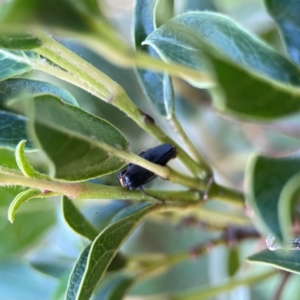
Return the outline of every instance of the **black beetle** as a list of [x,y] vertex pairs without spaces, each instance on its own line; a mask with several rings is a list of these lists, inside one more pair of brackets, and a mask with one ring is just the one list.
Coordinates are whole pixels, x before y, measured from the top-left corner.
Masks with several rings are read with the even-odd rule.
[[[120,171],[117,176],[119,181],[122,186],[130,190],[133,190],[137,188],[142,188],[143,185],[149,182],[154,179],[157,175],[150,171],[137,165],[130,163],[125,170]],[[169,160],[176,157],[177,153],[176,148],[169,144],[163,144],[156,147],[147,150],[140,153],[139,156],[153,163],[163,166],[167,164]]]

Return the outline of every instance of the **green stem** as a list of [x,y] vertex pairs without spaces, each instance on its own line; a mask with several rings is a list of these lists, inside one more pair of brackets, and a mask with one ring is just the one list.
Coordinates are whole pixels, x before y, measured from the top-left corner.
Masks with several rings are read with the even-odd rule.
[[[169,143],[176,147],[178,152],[178,156],[188,168],[194,176],[198,176],[204,170],[184,152],[182,148],[169,137],[157,126],[152,118],[142,112],[130,99],[122,87],[112,80],[106,75],[96,68],[51,38],[45,35],[41,35],[42,45],[40,48],[35,49],[36,52],[45,57],[70,73],[74,76],[74,84],[81,87],[97,96],[103,100],[117,107],[131,118],[143,129],[163,143]],[[72,78],[67,73],[65,74],[58,69],[46,67],[44,62],[40,61],[35,62],[35,68],[46,72],[69,82],[72,82]]]
[[208,200],[213,199],[239,206],[243,206],[245,205],[245,201],[244,194],[238,191],[233,190],[219,185],[214,182],[213,182],[208,189],[207,194],[207,198]]
[[[222,236],[222,237],[207,241],[191,249],[191,251],[184,251],[184,252],[171,255],[157,255],[156,257],[152,255],[152,260],[149,261],[147,255],[142,255],[135,257],[129,258],[133,265],[137,265],[140,273],[138,277],[138,281],[139,281],[157,274],[157,273],[166,271],[175,265],[191,259],[191,257],[197,257],[202,256],[209,252],[215,247],[226,244],[230,243],[230,238],[228,233]],[[253,238],[253,233],[246,231],[243,233],[237,234],[235,238],[238,241],[243,240],[249,238]],[[194,297],[194,293],[189,295],[184,295],[183,298],[179,296],[178,299],[190,299],[190,298],[184,298],[190,296]],[[195,293],[195,298],[191,298],[192,299],[201,299],[196,297],[202,294],[202,290]],[[230,289],[231,287],[231,282],[225,286]],[[175,296],[174,299],[177,299]]]
[[137,51],[133,57],[133,61],[136,67],[145,69],[148,69],[159,72],[166,72],[171,75],[178,77],[182,77],[184,75],[185,79],[187,77],[191,79],[195,80],[199,82],[204,86],[209,87],[215,85],[212,79],[207,73],[197,70],[178,64],[174,62],[170,63],[166,63],[159,59],[150,56],[143,51]]
[[[95,31],[94,33],[87,33],[81,34],[76,31],[76,36],[77,40],[84,41],[85,44],[90,46],[95,51],[115,65],[127,68],[133,68],[135,67],[163,73],[166,72],[172,76],[188,78],[199,83],[204,87],[210,87],[216,85],[212,78],[206,72],[202,72],[175,62],[167,63],[157,58],[153,57],[142,51],[137,50],[135,52],[126,44],[122,40],[116,33],[97,21],[99,23],[94,25]],[[62,35],[74,37],[74,32],[72,31],[60,30]]]
[[[139,191],[130,191],[121,187],[117,187],[102,185],[87,183],[72,183],[66,182],[45,180],[26,177],[19,171],[3,167],[0,167],[0,185],[16,185],[23,186],[56,192],[67,196],[72,199],[77,198],[81,199],[88,198],[111,199],[116,199],[149,200],[151,201],[155,197],[162,200],[169,201],[176,201],[180,202],[185,201],[198,201],[203,200],[203,195],[197,191],[190,191],[182,192],[194,199],[186,198],[180,192],[174,191],[149,191],[153,197],[143,194]],[[231,190],[213,183],[208,194],[208,198],[219,200],[238,206],[244,206],[244,201],[243,194]],[[151,170],[156,171],[155,167],[159,167],[167,172],[168,179],[172,179],[173,182],[177,182],[186,185],[195,185],[197,189],[201,189],[201,186],[197,180],[180,174],[173,170],[168,168],[156,165],[133,154],[129,153],[129,157],[131,156],[137,159],[136,163]],[[149,168],[149,164],[154,165],[154,169]]]
[[228,282],[220,285],[214,286],[206,287],[195,292],[195,291],[190,293],[190,294],[179,296],[174,296],[167,299],[174,300],[196,300],[212,298],[217,295],[221,293],[227,292],[239,286],[246,285],[248,286],[257,283],[259,283],[279,273],[278,272],[277,270],[271,270],[273,271],[269,271],[254,275],[249,276],[242,279],[235,279],[231,280]]
[[[153,201],[153,197],[161,200],[173,202],[180,202],[177,207],[185,206],[185,202],[191,202],[195,207],[202,199],[202,195],[196,191],[172,191],[146,190],[151,196],[138,191],[130,191],[121,187],[96,184],[82,182],[72,183],[33,178],[23,176],[21,172],[2,167],[0,169],[0,186],[12,185],[35,188],[41,190],[50,191],[65,195],[71,199],[84,199],[88,198],[107,199],[120,199],[143,200]],[[169,209],[167,206],[165,209]]]
[[91,88],[91,86],[85,81],[83,81],[79,78],[66,71],[65,71],[60,68],[56,66],[49,65],[47,62],[40,60],[37,61],[32,61],[32,65],[34,69],[38,70],[51,75],[62,80],[74,85],[82,89],[87,91],[93,95],[100,98],[103,96],[103,93],[99,93],[99,92]]
[[156,222],[178,224],[183,224],[184,227],[185,222],[199,225],[203,223],[203,228],[210,230],[223,231],[227,229],[229,224],[232,226],[249,226],[253,225],[250,219],[245,216],[241,214],[236,214],[208,209],[202,206],[203,202],[202,201],[197,209],[186,213],[180,212],[175,212],[166,216],[162,214],[155,214],[150,216]]
[[187,148],[194,158],[201,166],[204,170],[205,171],[203,175],[202,177],[201,175],[202,180],[212,176],[212,171],[211,169],[205,160],[199,152],[182,127],[175,114],[168,120],[173,129],[181,141]]

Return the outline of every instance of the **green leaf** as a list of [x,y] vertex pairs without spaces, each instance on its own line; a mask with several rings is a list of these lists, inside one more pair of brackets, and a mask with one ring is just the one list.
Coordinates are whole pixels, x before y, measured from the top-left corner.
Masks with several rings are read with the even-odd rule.
[[264,250],[251,256],[247,258],[248,261],[253,262],[261,263],[274,266],[274,267],[295,273],[300,273],[300,255],[299,251],[289,250],[280,250],[272,251],[268,250]]
[[22,140],[17,146],[15,154],[16,160],[17,163],[19,168],[25,176],[33,178],[44,179],[49,179],[47,175],[43,174],[40,173],[33,168],[28,161],[25,156],[24,149],[26,141],[24,140]]
[[9,51],[0,49],[0,81],[12,77],[23,74],[33,69],[31,61],[37,59],[38,55],[33,52],[17,51]]
[[0,40],[0,48],[2,48],[10,50],[29,50],[40,47],[41,43],[40,39],[38,38],[34,35],[30,33],[23,33],[25,34],[19,33],[5,33],[5,29],[3,34],[1,31]]
[[0,82],[0,109],[5,110],[0,112],[0,147],[5,147],[11,149],[15,149],[18,144],[21,140],[27,140],[26,149],[34,149],[34,148],[26,132],[27,120],[22,116],[10,111],[6,111],[15,108],[18,112],[24,104],[18,100],[27,99],[37,95],[51,94],[57,96],[64,102],[78,106],[78,104],[76,100],[70,93],[55,85],[50,83],[34,80],[22,78],[12,78]]
[[52,192],[48,192],[46,193],[40,190],[36,189],[29,189],[27,190],[22,192],[17,195],[9,207],[8,214],[8,219],[12,224],[14,221],[16,212],[20,207],[21,205],[31,199],[42,198],[46,198],[51,197],[57,195],[57,193]]
[[[211,93],[213,97],[213,104],[216,109],[224,113],[233,114],[238,117],[245,117],[254,120],[260,120],[267,121],[288,116],[296,113],[300,111],[300,92],[299,88],[296,89],[286,85],[270,81],[265,78],[252,74],[247,71],[216,57],[209,56],[217,74],[217,80],[221,89],[212,89]],[[281,100],[285,99],[284,104]]]
[[[0,106],[7,107],[13,106],[13,101],[22,99],[31,98],[35,96],[49,94],[56,96],[66,103],[78,106],[78,103],[71,93],[51,83],[35,80],[23,78],[14,78],[6,80],[0,82]],[[19,104],[18,100],[16,104],[20,105]]]
[[118,275],[108,279],[103,282],[100,286],[96,295],[96,299],[107,300],[121,300],[125,298],[126,293],[133,283],[134,280],[132,276],[120,274],[118,274]]
[[99,147],[99,144],[103,144],[111,146],[111,147],[128,151],[128,143],[122,134],[113,125],[102,119],[90,114],[75,106],[69,105],[50,95],[36,97],[31,103],[34,105],[34,115],[31,119],[30,132],[32,136],[49,157],[53,165],[50,171],[51,175],[61,179],[73,181],[84,180],[112,173],[118,170],[124,166],[126,162],[113,154]]
[[15,149],[18,144],[21,140],[27,140],[28,142],[26,146],[27,149],[32,149],[34,148],[32,144],[29,140],[26,130],[26,123],[27,121],[25,117],[18,115],[14,113],[3,111],[0,110],[0,147],[5,148],[11,149]]
[[84,250],[73,271],[70,278],[66,299],[70,300],[73,299],[89,299],[98,282],[103,276],[112,260],[125,240],[138,225],[146,214],[150,213],[154,207],[154,204],[144,202],[129,207],[122,210],[113,220],[110,225],[101,232],[91,245]]
[[[293,88],[290,84],[298,85],[300,78],[298,69],[290,62],[249,34],[243,31],[227,18],[211,13],[192,12],[175,18],[152,33],[147,39],[145,43],[154,47],[163,59],[167,61],[173,61],[203,71],[210,72],[219,86],[210,90],[215,108],[224,113],[229,113],[244,117],[267,120],[285,116],[300,111],[300,93],[299,88]],[[190,82],[198,87],[202,85],[198,82]],[[210,68],[207,64],[208,57],[211,63]],[[212,67],[216,69],[212,73]],[[284,105],[281,99],[285,99]],[[218,28],[221,31],[215,32]],[[251,51],[252,47],[256,51]]]
[[[73,265],[73,261],[71,259],[67,258],[63,255],[58,257],[54,255],[53,254],[53,250],[52,248],[52,253],[51,250],[50,251],[42,254],[41,257],[35,258],[29,262],[32,267],[38,271],[52,277],[59,279],[62,275],[67,274],[67,281],[68,281],[70,270],[71,270]],[[64,291],[64,295],[65,294],[67,283],[66,283]]]
[[87,261],[88,257],[92,244],[90,244],[82,251],[79,257],[76,262],[69,278],[68,284],[68,288],[65,296],[65,300],[73,300],[78,299],[77,294],[78,294],[78,290],[82,281],[83,275],[85,271],[87,265]]
[[[171,78],[167,74],[163,75],[152,71],[138,69],[136,72],[139,82],[143,89],[145,94],[158,112],[164,117],[169,118],[174,110],[174,97],[169,96],[174,94]],[[136,49],[143,51],[152,56],[157,57],[157,55],[154,50],[147,46],[142,46],[142,43],[151,32],[155,29],[154,20],[154,13],[153,13],[156,2],[155,0],[137,0],[135,8],[134,35],[135,45]],[[173,5],[173,1],[158,1],[164,6],[166,2]],[[164,91],[169,91],[172,93],[165,95]],[[174,9],[169,9],[170,11]]]
[[300,42],[299,38],[300,30],[300,21],[299,17],[300,11],[300,7],[298,1],[288,0],[264,0],[265,5],[269,13],[274,19],[279,27],[281,34],[283,38],[288,52],[293,61],[300,66]]
[[250,69],[254,72],[281,82],[300,86],[299,69],[288,60],[250,33],[244,30],[234,22],[228,18],[220,14],[208,12],[190,12],[181,15],[174,18],[151,34],[147,41],[167,42],[171,46],[177,45],[183,48],[189,48],[192,50],[197,51],[200,45],[200,51],[203,47],[203,42],[212,51],[223,54],[225,57],[246,69]]
[[282,244],[283,240],[283,234],[280,227],[278,206],[281,194],[284,187],[291,177],[299,172],[300,168],[300,159],[299,155],[277,158],[266,157],[258,155],[254,155],[249,161],[246,170],[246,177],[245,181],[247,182],[246,192],[248,203],[254,211],[255,215],[258,220],[258,224],[265,233],[266,234],[272,233]]
[[293,238],[292,233],[292,227],[293,217],[295,209],[295,205],[296,205],[299,199],[300,189],[300,173],[297,173],[289,179],[289,180],[285,185],[281,192],[278,204],[278,209],[280,226],[283,237],[284,245],[288,245]]
[[76,207],[73,203],[72,200],[68,199],[65,195],[62,198],[62,206],[63,214],[64,218],[67,223],[74,231],[83,236],[93,241],[94,239],[98,234],[98,232],[96,228],[86,219]]

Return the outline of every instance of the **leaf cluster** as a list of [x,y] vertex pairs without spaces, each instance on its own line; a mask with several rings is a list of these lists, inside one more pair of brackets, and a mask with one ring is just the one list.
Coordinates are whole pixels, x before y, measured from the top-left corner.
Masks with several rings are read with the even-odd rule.
[[[190,1],[178,10],[175,0],[136,0],[133,11],[133,48],[123,41],[105,16],[105,12],[96,0],[32,1],[14,0],[0,3],[0,208],[8,211],[9,224],[5,218],[0,220],[0,231],[3,237],[0,253],[0,266],[10,257],[19,259],[22,253],[47,236],[46,230],[55,225],[54,201],[59,198],[64,223],[81,237],[80,252],[75,261],[62,263],[53,255],[43,255],[42,262],[31,262],[33,267],[56,278],[60,285],[48,292],[55,299],[122,299],[147,279],[157,278],[175,266],[196,257],[208,256],[213,248],[226,245],[228,252],[226,271],[229,279],[226,283],[179,292],[174,289],[169,293],[165,289],[159,299],[205,299],[230,290],[242,285],[251,285],[278,275],[276,268],[299,274],[299,238],[297,203],[300,191],[300,158],[298,152],[291,155],[252,154],[243,173],[245,184],[243,190],[219,184],[216,180],[219,166],[214,164],[208,153],[214,148],[209,141],[202,150],[187,127],[193,127],[198,132],[203,124],[209,125],[208,116],[220,114],[240,125],[264,123],[275,131],[277,122],[298,119],[300,108],[300,70],[299,20],[300,6],[296,1],[264,0],[265,8],[275,22],[274,29],[279,31],[287,53],[282,53],[220,12],[220,8],[211,1],[202,1],[197,7]],[[185,227],[195,224],[204,224],[209,236],[205,241],[171,253],[155,253],[131,255],[123,249],[125,242],[145,218],[158,225],[161,220],[168,225],[174,222]],[[140,129],[160,143],[169,143],[176,147],[182,166],[174,164],[175,168],[157,165],[135,154],[131,140],[125,133],[127,125],[117,127],[108,114],[99,117],[97,111],[86,107],[83,100],[91,99],[90,95],[118,109]],[[66,36],[72,38],[90,48],[119,67],[133,69],[146,98],[154,109],[154,116],[173,130],[173,135],[163,128],[130,97],[123,86],[71,50],[64,46]],[[146,168],[165,181],[169,189],[152,189],[129,191],[115,184],[114,174],[130,163]],[[258,243],[267,236],[267,249],[246,254],[248,261],[276,267],[258,272],[244,271],[241,248],[248,239]],[[74,203],[80,201],[124,200],[114,208],[114,201],[102,206],[103,212],[94,220]],[[182,101],[193,97],[192,91],[210,99],[214,112],[208,110],[204,100],[194,106]],[[238,143],[232,133],[224,133],[219,143],[220,147]],[[80,92],[72,92],[75,86],[86,92],[85,99],[79,99]],[[233,153],[235,163],[239,160],[237,153]],[[179,190],[172,184],[180,184]]]

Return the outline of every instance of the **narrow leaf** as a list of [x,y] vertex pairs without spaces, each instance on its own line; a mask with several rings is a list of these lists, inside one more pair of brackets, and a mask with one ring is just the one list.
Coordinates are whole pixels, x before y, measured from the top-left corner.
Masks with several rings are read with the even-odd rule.
[[38,56],[34,52],[14,51],[9,51],[0,49],[0,61],[1,65],[0,72],[0,81],[6,79],[19,75],[20,75],[32,70],[32,64],[31,60],[35,60]]
[[[163,75],[152,71],[138,69],[136,72],[137,76],[145,94],[158,112],[164,117],[169,118],[171,113],[174,111],[174,98],[170,98],[164,95],[164,89],[171,91],[174,95],[171,79],[167,74]],[[135,8],[134,36],[134,40],[136,49],[143,51],[152,56],[157,57],[156,52],[151,48],[147,46],[142,46],[142,43],[151,32],[155,29],[154,10],[155,4],[164,6],[168,2],[168,11],[173,11],[172,5],[174,1],[159,1],[160,4],[157,4],[155,0],[137,0]],[[166,16],[160,16],[160,21]]]
[[[83,263],[80,265],[85,267],[85,270],[81,280],[80,286],[78,289],[79,282],[77,281],[70,280],[71,283],[69,288],[73,291],[78,290],[76,293],[72,292],[72,297],[68,297],[67,299],[78,299],[83,300],[89,299],[98,282],[104,275],[111,261],[116,254],[123,243],[142,220],[144,216],[152,211],[154,204],[150,203],[140,203],[124,209],[116,216],[110,225],[101,232],[91,245],[86,265]],[[73,272],[73,274],[77,272]]]
[[65,300],[73,300],[78,299],[77,296],[79,287],[81,283],[83,275],[85,272],[86,267],[87,263],[87,260],[90,250],[92,244],[90,244],[83,250],[75,264],[70,276],[68,284],[68,288],[66,293]]
[[288,52],[293,61],[300,66],[300,42],[299,38],[300,32],[300,21],[299,17],[300,13],[300,7],[298,1],[288,0],[264,0],[265,5],[269,13],[274,19],[279,27],[281,34],[283,38]]
[[126,162],[118,157],[98,146],[100,143],[108,145],[114,148],[121,149],[128,152],[128,143],[120,131],[111,124],[104,120],[88,113],[77,107],[69,105],[50,95],[37,97],[32,102],[34,105],[34,115],[31,119],[30,133],[36,141],[46,153],[52,162],[54,169],[51,170],[51,176],[62,179],[73,181],[84,180],[115,172],[124,166]]
[[268,250],[264,250],[251,256],[247,258],[248,261],[253,262],[261,263],[273,266],[280,269],[295,273],[300,273],[300,258],[299,251],[289,250],[280,250],[272,251]]
[[95,296],[95,300],[121,300],[125,298],[126,293],[133,283],[133,277],[126,275],[121,274],[116,276],[112,278],[107,279],[103,284],[101,284],[97,293]]
[[37,189],[29,189],[27,190],[22,192],[18,194],[10,205],[9,207],[8,214],[8,218],[11,223],[13,223],[15,218],[15,215],[20,206],[24,203],[31,199],[36,198],[45,198],[57,195],[57,193],[51,192],[45,193]]
[[246,172],[246,181],[248,184],[246,188],[247,199],[249,204],[254,211],[259,225],[266,235],[270,233],[281,243],[283,242],[283,234],[280,227],[278,207],[280,195],[285,185],[291,177],[298,173],[300,168],[300,159],[299,155],[279,158],[263,157],[265,156],[256,155],[249,160]]
[[64,218],[67,223],[74,231],[83,236],[93,241],[94,239],[98,234],[98,232],[96,228],[86,219],[76,207],[73,203],[72,200],[68,199],[65,195],[62,198],[62,206],[63,214]]
[[24,149],[26,141],[27,140],[22,140],[17,146],[15,154],[16,161],[18,165],[19,168],[25,176],[32,178],[45,179],[49,179],[49,177],[47,175],[43,174],[40,173],[33,168],[28,161],[25,156]]

